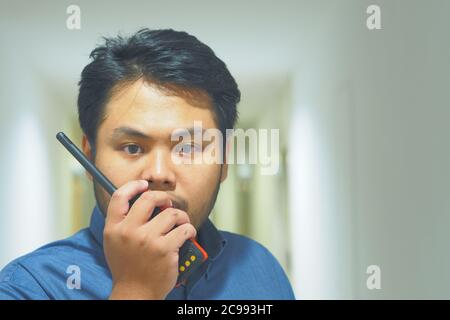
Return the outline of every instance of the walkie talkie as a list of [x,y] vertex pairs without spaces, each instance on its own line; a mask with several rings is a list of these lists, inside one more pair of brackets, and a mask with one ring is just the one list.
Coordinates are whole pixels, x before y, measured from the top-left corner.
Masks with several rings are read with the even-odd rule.
[[[196,270],[197,270],[202,263],[207,260],[208,256],[206,252],[198,243],[195,239],[188,239],[182,246],[179,251],[179,275],[177,281],[177,286],[184,283],[191,274]],[[106,178],[96,166],[90,162],[84,154],[63,132],[59,132],[56,136],[57,139],[79,162],[93,177],[111,196],[115,192],[117,188],[112,184],[110,180]],[[155,208],[150,218],[151,219],[166,208]],[[129,201],[131,207],[140,195],[138,195]]]

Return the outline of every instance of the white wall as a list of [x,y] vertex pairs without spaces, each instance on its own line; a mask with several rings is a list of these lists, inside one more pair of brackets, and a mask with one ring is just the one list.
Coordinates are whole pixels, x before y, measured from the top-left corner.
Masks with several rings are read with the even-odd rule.
[[[335,9],[318,28],[310,30],[310,39],[303,44],[304,50],[295,77],[290,166],[291,178],[292,247],[296,246],[293,268],[298,298],[450,298],[450,255],[448,249],[450,234],[447,229],[450,221],[450,160],[450,112],[448,90],[450,74],[448,31],[450,26],[448,15],[450,3],[446,1],[436,1],[431,4],[419,1],[377,1],[382,11],[382,30],[370,31],[365,28],[365,16],[361,14],[371,2],[363,1],[350,5],[336,4]],[[366,285],[366,267],[373,264],[381,267],[382,290],[367,290]]]
[[0,122],[0,142],[2,149],[0,193],[2,197],[0,206],[1,220],[0,266],[4,266],[7,262],[40,246],[53,240],[64,233],[64,224],[59,223],[64,216],[64,212],[61,208],[64,199],[61,199],[62,193],[55,188],[55,182],[59,173],[57,165],[58,161],[54,136],[55,131],[62,122],[50,99],[46,96],[47,92],[41,89],[42,79],[38,74],[24,66],[7,64],[15,53],[6,49],[3,54],[10,59],[3,60],[2,71],[4,76],[1,81],[2,93],[2,116]]

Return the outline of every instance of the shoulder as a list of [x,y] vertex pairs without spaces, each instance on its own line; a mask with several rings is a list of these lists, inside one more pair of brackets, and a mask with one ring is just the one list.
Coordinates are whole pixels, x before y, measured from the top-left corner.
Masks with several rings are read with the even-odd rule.
[[0,300],[19,299],[48,299],[46,293],[34,278],[32,274],[20,263],[20,258],[7,265],[0,273]]
[[5,266],[0,272],[0,299],[45,299],[52,298],[46,288],[57,278],[64,279],[67,267],[76,264],[85,259],[94,259],[95,244],[87,229],[83,229],[74,235],[68,238],[50,243],[14,260]]
[[9,264],[13,267],[19,265],[23,266],[31,271],[37,267],[41,266],[42,264],[49,265],[53,263],[71,262],[74,263],[85,258],[91,257],[95,254],[99,247],[93,238],[88,229],[82,229],[73,235],[67,238],[49,243],[25,255],[18,258]]

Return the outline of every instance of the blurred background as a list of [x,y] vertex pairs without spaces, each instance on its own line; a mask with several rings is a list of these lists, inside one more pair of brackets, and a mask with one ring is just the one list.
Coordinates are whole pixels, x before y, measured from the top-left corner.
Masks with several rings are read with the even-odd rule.
[[[77,84],[82,68],[89,62],[88,55],[103,36],[132,33],[142,27],[183,29],[208,44],[227,65],[239,84],[242,94],[238,128],[280,128],[279,173],[271,176],[261,175],[258,165],[232,165],[211,217],[219,228],[247,235],[268,247],[288,274],[298,299],[450,298],[450,138],[450,36],[450,1],[381,0],[325,1],[121,1],[0,1],[0,269],[13,259],[51,241],[66,237],[87,225],[94,202],[91,186],[82,169],[56,141],[55,134],[63,129],[79,146],[82,138],[76,114]],[[77,30],[66,28],[67,8],[74,3],[81,9],[81,28]],[[369,30],[366,25],[368,5],[380,6],[381,30]],[[369,289],[367,268],[372,265],[380,267],[380,289]]]

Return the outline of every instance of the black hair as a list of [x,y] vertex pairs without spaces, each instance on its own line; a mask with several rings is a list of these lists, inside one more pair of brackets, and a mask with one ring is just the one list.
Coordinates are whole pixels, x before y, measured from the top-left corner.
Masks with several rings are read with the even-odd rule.
[[240,92],[235,80],[228,70],[225,63],[216,56],[212,49],[193,36],[185,32],[170,29],[152,30],[145,28],[128,37],[119,36],[112,38],[103,38],[104,42],[93,50],[90,55],[92,61],[83,69],[79,83],[78,110],[80,126],[93,148],[95,148],[97,129],[104,115],[104,109],[115,87],[123,83],[132,82],[142,77],[148,81],[152,81],[159,85],[169,87],[174,85],[188,90],[192,89],[205,91],[212,101],[214,113],[218,127],[225,137],[226,129],[233,129],[237,119],[237,105],[240,100]]

